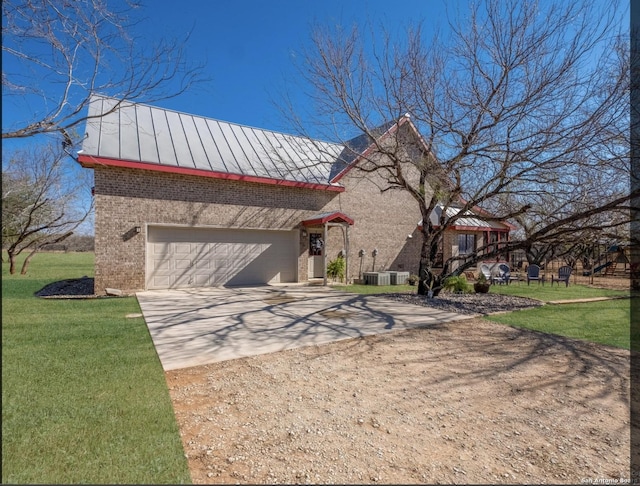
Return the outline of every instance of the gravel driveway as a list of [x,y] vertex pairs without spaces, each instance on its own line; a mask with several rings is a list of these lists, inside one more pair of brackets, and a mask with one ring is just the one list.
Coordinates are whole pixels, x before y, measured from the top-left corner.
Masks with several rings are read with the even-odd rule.
[[167,372],[167,380],[194,483],[359,483],[481,483],[578,484],[583,480],[628,479],[630,466],[629,351],[499,325],[476,318],[433,326],[347,340]]

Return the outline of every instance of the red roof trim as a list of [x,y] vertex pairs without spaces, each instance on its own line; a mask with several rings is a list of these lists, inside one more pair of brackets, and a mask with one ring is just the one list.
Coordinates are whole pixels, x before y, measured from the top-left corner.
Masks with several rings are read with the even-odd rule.
[[287,180],[237,174],[182,167],[170,166],[149,163],[106,158],[90,156],[79,154],[78,161],[84,168],[93,168],[100,165],[153,171],[213,178],[255,183],[276,185],[309,189],[322,190],[341,192],[345,191],[344,187],[327,184],[311,183]]
[[325,217],[312,219],[302,221],[301,224],[305,226],[312,226],[326,223],[327,222],[331,222],[337,219],[341,219],[350,225],[354,225],[354,220],[350,218],[344,214],[340,212],[335,212],[330,214],[323,216]]

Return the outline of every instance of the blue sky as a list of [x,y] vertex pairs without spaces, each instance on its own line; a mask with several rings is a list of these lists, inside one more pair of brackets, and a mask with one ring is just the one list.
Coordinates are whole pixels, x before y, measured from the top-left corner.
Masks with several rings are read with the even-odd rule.
[[[135,13],[145,19],[136,25],[132,35],[151,45],[162,39],[183,38],[190,32],[185,48],[187,60],[204,66],[203,73],[209,80],[174,98],[158,101],[155,105],[188,113],[264,128],[287,131],[285,122],[274,104],[285,84],[300,100],[304,100],[303,84],[297,82],[298,74],[294,62],[300,59],[301,48],[309,42],[312,24],[350,28],[354,24],[362,25],[367,22],[374,26],[382,26],[393,35],[401,36],[406,27],[413,23],[423,21],[427,38],[434,26],[446,31],[447,11],[455,16],[456,9],[464,15],[471,0],[403,0],[396,2],[385,0],[186,0],[143,0],[146,6]],[[8,102],[3,94],[3,126],[11,124],[14,119],[29,112],[29,107]],[[123,0],[109,0],[109,5],[119,5]],[[5,141],[7,147],[22,143]],[[596,0],[604,5],[609,0]]]
[[[134,14],[145,19],[136,25],[132,35],[152,45],[162,39],[183,39],[190,33],[185,48],[187,60],[204,66],[203,74],[209,80],[174,98],[158,101],[155,105],[188,113],[264,128],[285,129],[282,119],[273,103],[285,82],[302,97],[303,92],[294,85],[297,72],[293,60],[299,57],[301,47],[309,41],[312,24],[349,27],[367,21],[399,34],[411,22],[425,19],[426,25],[445,21],[445,2],[440,0],[403,0],[399,2],[380,0],[273,0],[269,1],[249,0],[186,0],[179,2],[172,0],[145,0],[146,6]],[[30,105],[10,103],[3,99],[3,125],[7,126],[30,109]],[[454,4],[466,5],[467,1],[449,2],[449,8]],[[6,142],[8,147],[24,142]],[[110,0],[109,4],[116,5],[121,0]]]
[[[144,0],[145,7],[135,12],[135,16],[143,19],[130,34],[152,45],[163,39],[183,39],[190,33],[184,47],[188,61],[204,66],[203,74],[209,80],[176,97],[155,102],[154,105],[179,111],[262,128],[287,131],[286,124],[274,103],[286,82],[300,100],[305,98],[302,88],[296,84],[297,71],[293,59],[299,59],[302,46],[309,42],[312,24],[350,28],[355,24],[383,25],[386,30],[399,35],[411,22],[424,20],[427,25],[442,23],[445,19],[445,0],[403,0],[399,2],[383,0],[184,0]],[[30,100],[5,97],[3,92],[2,118],[4,127],[10,126],[17,120],[27,119],[40,103],[40,99]],[[3,152],[29,144],[45,142],[41,137],[3,140]],[[69,160],[70,174],[86,170]],[[82,229],[82,233],[93,233],[93,225],[90,220]],[[465,0],[449,2],[447,8],[452,8],[451,4],[468,5]],[[121,0],[110,0],[109,5],[118,5]]]
[[[188,61],[204,66],[203,74],[209,80],[176,97],[155,102],[157,106],[184,112],[262,128],[287,131],[286,123],[273,103],[286,83],[299,102],[304,100],[304,87],[297,80],[298,74],[294,61],[300,59],[301,48],[309,42],[312,25],[342,26],[348,29],[354,24],[380,26],[393,35],[400,36],[411,23],[423,21],[427,38],[435,26],[446,31],[447,13],[465,12],[471,0],[402,0],[395,2],[386,0],[184,0],[145,0],[146,6],[135,14],[146,19],[135,25],[132,35],[151,45],[162,39],[189,37],[184,47]],[[8,126],[18,117],[23,117],[29,109],[7,102],[3,93],[2,126]],[[3,141],[3,151],[34,140]],[[117,5],[122,0],[109,0],[110,5]],[[608,0],[595,0],[603,4]]]
[[175,9],[176,1],[156,0],[149,14],[152,26],[148,37],[155,38],[165,33],[178,38],[193,30],[186,46],[190,60],[204,63],[206,74],[211,80],[194,90],[169,100],[157,103],[167,108],[253,126],[278,129],[282,128],[282,121],[273,103],[284,83],[294,83],[297,75],[294,60],[299,57],[301,46],[308,42],[312,24],[349,26],[369,20],[375,24],[381,23],[390,30],[399,32],[412,21],[420,19],[443,18],[444,2],[437,0],[403,0],[399,2],[380,0],[359,0],[355,1],[333,0],[287,0],[265,1],[250,0],[216,1],[190,0],[181,3],[179,9]]

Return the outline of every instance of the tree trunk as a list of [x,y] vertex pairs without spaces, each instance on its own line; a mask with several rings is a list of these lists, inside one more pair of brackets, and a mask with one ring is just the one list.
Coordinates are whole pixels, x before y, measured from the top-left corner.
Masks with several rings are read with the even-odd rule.
[[435,244],[437,252],[437,243],[433,243],[432,238],[427,237],[423,232],[423,243],[421,249],[419,271],[418,295],[428,295],[429,290],[433,290],[433,296],[437,296],[441,290],[440,279],[433,271],[433,260],[432,255],[436,255],[433,247]]
[[29,255],[28,255],[23,263],[21,270],[21,275],[25,275],[27,272],[28,266],[32,257],[38,252],[39,248],[40,247],[35,247]]
[[16,269],[15,260],[15,254],[14,256],[13,252],[9,251],[8,254],[9,263],[10,265],[9,272],[11,275],[15,274]]

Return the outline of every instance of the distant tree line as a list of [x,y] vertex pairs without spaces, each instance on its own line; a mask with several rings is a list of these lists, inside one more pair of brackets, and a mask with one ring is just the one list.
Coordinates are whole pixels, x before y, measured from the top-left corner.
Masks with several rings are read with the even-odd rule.
[[[94,236],[86,235],[72,235],[63,241],[56,243],[46,244],[41,247],[40,251],[49,251],[72,252],[93,252],[95,239]],[[7,250],[3,246],[2,250]]]
[[95,240],[94,236],[88,235],[73,235],[61,242],[44,245],[41,249],[41,251],[53,251],[76,252],[90,252],[94,251],[94,244]]

